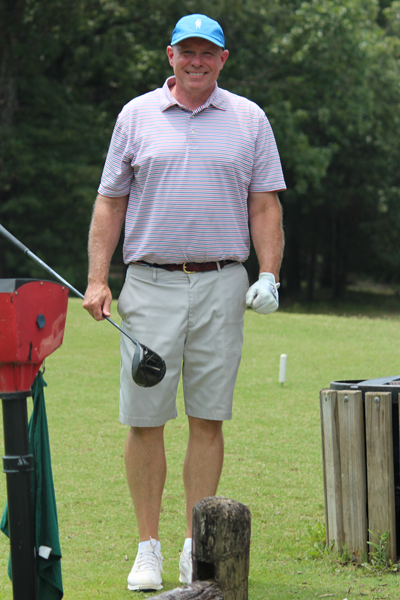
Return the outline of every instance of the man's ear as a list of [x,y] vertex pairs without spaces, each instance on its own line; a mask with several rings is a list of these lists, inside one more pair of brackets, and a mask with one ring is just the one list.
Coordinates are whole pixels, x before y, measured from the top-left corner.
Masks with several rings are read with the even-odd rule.
[[226,49],[222,52],[221,57],[221,62],[222,64],[221,69],[222,69],[225,63],[229,56],[229,50]]
[[170,66],[173,67],[173,65],[174,49],[170,46],[168,46],[166,50],[169,61]]

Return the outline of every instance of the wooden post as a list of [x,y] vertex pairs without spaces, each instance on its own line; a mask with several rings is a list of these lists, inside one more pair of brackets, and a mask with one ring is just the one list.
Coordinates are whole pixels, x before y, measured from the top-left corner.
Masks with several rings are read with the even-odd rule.
[[197,503],[193,510],[193,580],[203,580],[212,579],[216,581],[223,593],[224,600],[248,600],[248,594],[249,554],[250,546],[251,518],[249,509],[241,503],[221,497],[209,497]]
[[363,405],[362,391],[338,391],[337,395],[339,430],[341,474],[341,482],[344,540],[348,551],[359,564],[367,558],[367,513],[366,509],[367,503],[365,445]]
[[[337,391],[324,389],[320,394],[322,453],[323,457],[326,536],[328,546],[335,540],[336,549],[340,552],[345,544],[348,552],[352,553],[354,559],[358,562],[376,551],[384,534],[389,534],[386,548],[387,558],[393,562],[397,560],[394,462],[393,447],[393,422],[392,392],[365,391],[365,412],[363,408],[362,390],[347,390]],[[367,547],[367,538],[374,546]]]
[[[392,392],[366,392],[365,398],[366,443],[367,457],[368,501],[369,530],[371,542],[378,544],[382,534],[389,532],[389,542],[387,550],[388,558],[394,562],[397,560],[396,551],[395,495],[394,488],[393,434],[392,429]],[[370,547],[370,552],[374,552],[376,548]]]
[[249,509],[241,503],[221,497],[208,497],[196,504],[193,510],[193,583],[157,596],[157,600],[248,600],[249,553],[250,549],[251,518]]
[[323,470],[324,483],[326,539],[328,547],[334,542],[335,549],[341,553],[344,540],[341,472],[340,450],[339,437],[339,425],[337,403],[337,392],[329,389],[325,389],[320,391],[321,438],[322,442]]

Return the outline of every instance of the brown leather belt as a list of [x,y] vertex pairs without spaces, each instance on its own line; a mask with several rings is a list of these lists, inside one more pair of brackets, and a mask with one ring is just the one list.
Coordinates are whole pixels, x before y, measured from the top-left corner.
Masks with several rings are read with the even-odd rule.
[[[139,264],[157,268],[161,268],[170,271],[182,271],[188,274],[218,270],[218,262],[193,263],[188,262],[181,264],[164,264],[148,263],[144,261],[138,261],[134,264]],[[237,261],[231,260],[223,260],[219,262],[220,269],[229,264],[233,263]]]

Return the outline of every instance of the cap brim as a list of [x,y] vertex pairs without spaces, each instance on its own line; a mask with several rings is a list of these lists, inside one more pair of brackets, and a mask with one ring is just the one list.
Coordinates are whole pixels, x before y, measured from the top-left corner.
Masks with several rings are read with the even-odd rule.
[[202,34],[197,34],[197,32],[194,36],[193,34],[185,35],[186,34],[179,36],[178,37],[171,41],[171,45],[175,45],[179,43],[181,41],[185,39],[194,38],[200,38],[205,39],[211,42],[217,46],[223,49],[225,48],[225,46],[220,44],[219,40],[214,39],[210,36]]

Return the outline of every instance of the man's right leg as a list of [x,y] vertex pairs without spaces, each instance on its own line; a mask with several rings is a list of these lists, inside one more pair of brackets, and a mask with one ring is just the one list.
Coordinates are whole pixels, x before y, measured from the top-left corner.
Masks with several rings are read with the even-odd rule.
[[125,463],[128,482],[138,525],[140,542],[137,558],[128,579],[128,588],[132,590],[153,590],[162,588],[161,581],[162,559],[158,537],[158,527],[162,496],[166,475],[166,464],[163,434],[164,426],[158,427],[131,427],[128,434],[125,450]]
[[151,538],[158,540],[158,527],[162,495],[165,483],[166,473],[166,464],[163,433],[164,426],[158,427],[131,427],[128,434],[125,450],[125,461],[128,484],[133,502],[138,526],[140,543]]

